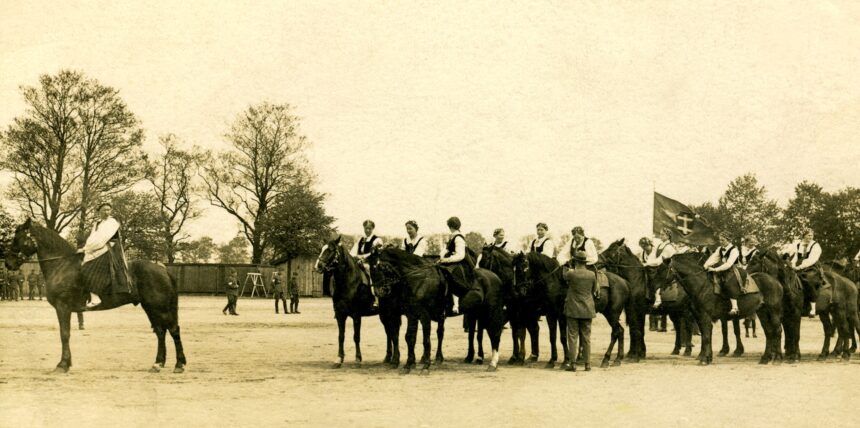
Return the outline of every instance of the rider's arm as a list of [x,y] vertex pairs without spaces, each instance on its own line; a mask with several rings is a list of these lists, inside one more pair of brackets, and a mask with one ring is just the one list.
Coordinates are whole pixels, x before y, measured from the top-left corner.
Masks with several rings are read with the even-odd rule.
[[586,261],[586,265],[592,265],[598,261],[598,254],[595,246],[592,240],[590,238],[585,245]]
[[822,250],[821,249],[820,244],[815,244],[809,252],[809,256],[795,269],[800,270],[805,269],[813,265],[819,261],[821,254]]
[[554,253],[555,247],[553,242],[551,239],[547,238],[544,242],[543,247],[541,253],[550,258],[554,257]]
[[349,254],[353,257],[357,257],[358,255],[359,244],[360,240],[357,240],[354,244]]
[[718,262],[719,264],[720,258],[719,251],[714,251],[709,257],[703,265],[705,269],[715,266]]
[[454,244],[455,248],[453,254],[449,257],[442,257],[439,262],[446,263],[454,263],[462,261],[465,257],[466,254],[465,249],[466,247],[465,240],[458,236],[459,239],[455,239]]
[[108,242],[117,232],[119,228],[119,224],[115,219],[109,218],[99,224],[96,230],[93,230],[89,236],[83,248],[84,252],[91,253],[97,251],[103,248]]
[[413,254],[420,257],[424,256],[426,252],[427,248],[427,246],[426,239],[422,238],[420,242],[417,245],[415,250]]
[[[713,268],[714,271],[719,272],[725,271],[731,268],[737,260],[739,252],[737,248],[733,248],[729,254],[726,263],[719,266]],[[718,255],[718,261],[719,257],[718,252],[714,252]]]

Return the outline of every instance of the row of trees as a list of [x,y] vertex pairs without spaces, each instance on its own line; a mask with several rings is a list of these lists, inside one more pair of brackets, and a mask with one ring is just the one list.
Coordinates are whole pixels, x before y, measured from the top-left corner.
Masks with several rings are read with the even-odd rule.
[[[322,208],[326,196],[313,190],[315,177],[303,154],[309,143],[299,130],[300,121],[288,104],[260,103],[239,114],[224,137],[232,149],[216,153],[188,146],[172,133],[159,137],[160,153],[148,154],[143,151],[144,132],[138,119],[121,99],[119,91],[75,71],[64,70],[55,75],[42,75],[37,86],[20,88],[28,108],[0,134],[0,168],[12,173],[13,182],[6,195],[18,203],[22,211],[81,246],[94,222],[93,209],[103,201],[112,201],[116,217],[121,221],[129,252],[135,257],[166,261],[207,261],[263,263],[264,258],[286,260],[318,251],[319,242],[331,233],[333,220]],[[187,232],[187,224],[202,214],[201,200],[229,213],[241,226],[241,236],[220,247],[206,237],[192,241]]]
[[853,257],[860,248],[860,189],[849,187],[833,192],[826,192],[820,185],[805,181],[796,185],[794,195],[783,209],[775,200],[770,199],[764,186],[760,185],[755,174],[747,174],[733,180],[716,204],[709,202],[691,208],[704,218],[717,230],[728,231],[736,243],[746,236],[755,235],[764,246],[777,245],[792,242],[800,238],[804,230],[812,230],[823,249],[824,258]]

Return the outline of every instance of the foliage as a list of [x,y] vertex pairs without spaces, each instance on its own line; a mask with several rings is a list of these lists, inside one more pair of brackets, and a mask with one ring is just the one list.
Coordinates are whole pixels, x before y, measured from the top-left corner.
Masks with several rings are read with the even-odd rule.
[[149,260],[158,261],[163,259],[163,240],[160,231],[160,213],[157,203],[148,192],[129,191],[118,195],[112,199],[113,215],[120,223],[124,246],[128,260]]
[[325,195],[317,192],[307,186],[292,186],[276,197],[271,208],[266,214],[262,224],[265,241],[271,245],[273,252],[273,258],[277,260],[289,261],[301,256],[315,256],[319,253],[321,245],[333,232],[332,225],[335,219],[326,214],[324,206]]
[[218,261],[221,263],[229,264],[246,263],[249,255],[249,246],[246,237],[240,234],[235,237],[225,244],[217,247]]

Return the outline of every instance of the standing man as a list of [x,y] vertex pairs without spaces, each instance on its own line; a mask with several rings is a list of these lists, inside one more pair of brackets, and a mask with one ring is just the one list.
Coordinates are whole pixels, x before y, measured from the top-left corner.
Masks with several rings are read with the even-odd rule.
[[567,338],[570,360],[562,367],[567,371],[576,371],[576,364],[579,347],[578,340],[582,341],[584,367],[585,371],[590,371],[590,336],[592,319],[596,316],[594,300],[599,298],[600,292],[595,273],[586,268],[587,254],[583,251],[576,251],[572,257],[573,268],[565,273],[565,278],[569,286],[565,300],[564,311],[567,321]]
[[239,315],[236,311],[237,302],[239,293],[239,287],[237,274],[234,268],[230,268],[227,278],[226,288],[227,304],[222,311],[223,315],[227,315],[227,311],[229,311],[231,315]]
[[288,314],[284,293],[285,295],[284,285],[280,277],[281,273],[277,271],[272,274],[272,291],[274,299],[275,307],[275,313],[278,314],[279,313],[278,306],[279,300],[281,301],[284,313],[284,314]]
[[301,314],[298,310],[299,300],[299,295],[298,272],[294,271],[291,278],[289,283],[290,305],[290,312],[296,314]]
[[13,273],[11,284],[12,288],[12,292],[15,301],[19,301],[19,297],[23,301],[24,297],[21,293],[22,286],[23,282],[23,275],[20,270],[11,272]]
[[530,252],[536,252],[551,258],[555,256],[555,248],[554,244],[547,234],[548,230],[548,227],[546,223],[541,222],[536,225],[537,238],[532,241],[530,245]]
[[[801,242],[797,244],[790,264],[793,269],[798,272],[800,278],[804,281],[808,281],[807,276],[800,273],[816,270],[816,271],[823,286],[824,280],[823,274],[818,263],[822,253],[822,248],[814,239],[814,232],[810,229],[803,233]],[[816,304],[815,299],[810,296],[805,297],[811,301],[811,310],[808,317],[814,317],[816,313]],[[804,287],[805,290],[811,287]]]
[[371,293],[374,299],[373,305],[373,309],[377,309],[379,304],[374,288],[370,283],[371,279],[370,270],[366,263],[366,259],[371,253],[374,248],[379,247],[381,248],[383,244],[382,239],[378,237],[374,234],[375,224],[372,220],[364,220],[363,227],[365,235],[356,242],[350,252],[350,255],[358,259],[360,268],[366,273]]
[[419,228],[417,222],[413,220],[409,220],[405,224],[407,235],[403,242],[403,248],[405,251],[420,257],[425,255],[427,248],[427,244],[423,236],[418,235]]
[[8,282],[8,278],[9,272],[5,267],[5,263],[0,263],[0,300],[7,300]]
[[[704,268],[709,272],[713,272],[716,276],[716,282],[721,294],[725,289],[725,282],[729,279],[728,275],[736,269],[736,264],[740,255],[740,251],[730,241],[727,233],[724,231],[719,233],[718,238],[721,246],[712,254],[704,264]],[[737,315],[739,311],[737,300],[728,295],[731,305],[731,309],[728,315]],[[738,284],[743,290],[744,284]],[[741,278],[740,274],[736,277]]]

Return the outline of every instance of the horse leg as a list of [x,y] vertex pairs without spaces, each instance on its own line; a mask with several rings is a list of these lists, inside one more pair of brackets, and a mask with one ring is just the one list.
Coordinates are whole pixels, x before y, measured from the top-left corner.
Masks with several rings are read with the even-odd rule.
[[701,336],[701,347],[698,359],[700,365],[708,365],[712,363],[713,358],[712,341],[713,325],[710,319],[710,315],[706,313],[697,315],[697,322]]
[[695,322],[691,315],[686,313],[681,316],[682,339],[684,346],[685,350],[683,356],[688,357],[692,356],[692,346],[693,330],[693,326]]
[[424,348],[421,361],[423,374],[429,373],[430,366],[431,338],[431,320],[429,315],[424,314],[421,319],[422,335]]
[[464,363],[470,363],[473,361],[475,352],[474,347],[475,325],[474,321],[467,315],[463,315],[467,317],[466,321],[468,326],[468,348],[467,355],[464,360]]
[[401,319],[400,315],[397,315],[396,320],[392,320],[392,324],[390,328],[392,333],[391,335],[392,349],[392,356],[390,362],[392,368],[397,368],[400,364],[399,339],[399,333],[401,325]]
[[617,332],[614,324],[611,318],[611,313],[610,315],[604,314],[604,316],[611,327],[610,339],[610,343],[604,355],[603,359],[601,363],[601,368],[609,368],[609,360],[611,359],[612,351],[614,347],[617,340],[616,334]]
[[[527,328],[529,335],[531,343],[531,353],[527,360],[530,362],[534,362],[538,361],[539,355],[539,335],[540,325],[537,319],[533,319],[529,324]],[[525,351],[523,349],[523,357]]]
[[338,326],[338,358],[334,364],[332,368],[341,368],[344,360],[345,354],[344,349],[346,316],[338,314],[336,318]]
[[736,340],[736,348],[732,356],[734,357],[738,357],[742,356],[744,352],[744,348],[741,336],[740,323],[739,319],[736,318],[732,320],[734,333]]
[[390,326],[386,321],[381,319],[384,329],[386,337],[386,352],[385,356],[383,360],[383,364],[390,364],[393,351],[392,346],[393,339],[392,336],[392,332]]
[[178,325],[174,325],[168,330],[174,342],[175,349],[176,353],[176,364],[174,369],[174,373],[180,373],[184,372],[184,368],[186,364],[187,364],[183,346],[181,340],[180,332],[180,328]]
[[520,352],[520,328],[516,323],[511,323],[511,327],[512,347],[512,354],[508,362],[509,365],[517,363]]
[[166,357],[166,349],[165,340],[166,332],[164,328],[160,326],[155,326],[153,330],[157,337],[157,353],[155,362],[151,368],[149,372],[157,373],[164,368]]
[[440,365],[443,363],[444,359],[442,350],[442,346],[444,337],[444,316],[442,320],[437,323],[437,350],[435,358],[436,365]]
[[618,349],[616,359],[612,364],[612,366],[620,366],[622,361],[624,358],[624,340],[625,330],[620,320],[620,313],[618,313],[615,318],[618,331],[616,335],[618,342]]
[[354,339],[355,347],[355,360],[356,364],[360,365],[362,361],[362,356],[360,348],[361,328],[361,316],[357,316],[353,318]]
[[483,324],[480,319],[476,321],[477,325],[477,339],[478,353],[478,357],[475,361],[475,364],[483,364],[484,356],[483,346],[484,328]]
[[819,316],[824,332],[824,339],[822,349],[817,359],[820,361],[826,360],[829,354],[830,338],[831,338],[832,328],[830,317],[828,312],[819,312]]
[[487,331],[491,344],[491,351],[492,353],[490,363],[487,368],[487,371],[493,372],[497,370],[499,358],[499,348],[503,326],[495,326]]
[[547,315],[547,321],[549,329],[549,338],[551,346],[551,355],[549,360],[546,365],[546,368],[554,368],[558,356],[557,353],[556,339],[557,331],[557,321],[554,315]]
[[678,315],[673,313],[674,314],[669,314],[669,318],[674,328],[675,332],[675,344],[673,349],[670,355],[679,355],[682,342],[683,334],[683,329],[678,320]]
[[773,359],[774,350],[773,349],[774,340],[769,327],[770,313],[766,310],[759,310],[758,317],[764,327],[765,333],[765,343],[766,343],[764,351],[758,363],[765,365]]
[[71,365],[71,355],[69,343],[70,337],[70,332],[71,312],[64,305],[60,304],[55,308],[57,315],[60,328],[60,333],[62,345],[62,350],[61,359],[53,373],[67,373]]
[[728,342],[728,321],[725,319],[721,319],[720,322],[722,334],[723,341],[721,350],[720,350],[718,355],[721,357],[726,356],[730,350]]
[[409,316],[407,319],[407,327],[405,337],[407,345],[407,361],[402,370],[404,374],[408,373],[415,367],[416,363],[415,349],[417,336],[418,318],[414,316]]

